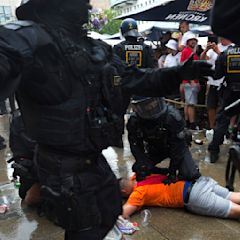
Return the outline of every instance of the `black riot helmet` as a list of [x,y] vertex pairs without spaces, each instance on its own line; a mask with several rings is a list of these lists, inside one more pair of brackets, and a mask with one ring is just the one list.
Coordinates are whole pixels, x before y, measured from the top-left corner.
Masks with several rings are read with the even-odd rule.
[[43,7],[44,7],[47,2],[47,0],[22,0],[21,3],[21,4],[16,10],[16,15],[19,20],[35,20],[36,17],[35,14],[36,9],[38,9],[40,12]]
[[135,20],[131,18],[126,18],[128,19],[123,20],[120,27],[121,33],[123,36],[124,37],[135,37],[137,38],[141,36],[139,32],[138,33],[138,29],[137,22]]
[[[50,15],[55,14],[62,17],[63,18],[70,22],[75,23],[75,22],[83,24],[88,22],[88,12],[90,8],[89,0],[22,0],[20,7],[18,7],[16,11],[16,15],[19,20],[29,20],[38,21],[40,16],[45,14],[45,15],[49,14]],[[51,19],[50,17],[49,15],[49,19]]]
[[131,102],[133,106],[134,110],[141,118],[146,119],[157,119],[160,115],[164,113],[167,107],[166,102],[165,104],[164,98],[158,97],[150,97],[134,96]]

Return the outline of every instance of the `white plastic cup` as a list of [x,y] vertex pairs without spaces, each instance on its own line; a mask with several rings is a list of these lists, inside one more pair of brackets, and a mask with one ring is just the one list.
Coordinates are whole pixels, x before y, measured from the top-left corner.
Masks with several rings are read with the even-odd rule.
[[208,142],[208,143],[212,142],[214,133],[214,130],[212,129],[210,130],[206,130],[206,138]]
[[146,209],[142,211],[141,212],[141,225],[144,227],[146,227],[149,223],[152,216],[151,212],[149,211],[151,210]]

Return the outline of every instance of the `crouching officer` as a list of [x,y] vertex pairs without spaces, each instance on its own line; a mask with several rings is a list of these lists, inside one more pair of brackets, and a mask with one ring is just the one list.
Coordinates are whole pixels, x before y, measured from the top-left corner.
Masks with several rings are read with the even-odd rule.
[[164,98],[134,97],[132,101],[134,112],[127,123],[128,135],[131,151],[136,161],[133,166],[133,170],[136,174],[138,180],[140,181],[152,173],[158,173],[164,170],[153,167],[168,157],[170,158],[170,165],[167,171],[168,175],[167,183],[176,182],[176,177],[188,180],[193,180],[199,177],[200,175],[198,168],[193,160],[187,145],[187,139],[188,135],[184,129],[184,121],[178,111],[171,106],[166,104]]
[[209,145],[208,149],[210,153],[210,160],[213,164],[218,160],[219,156],[220,146],[223,142],[224,136],[227,132],[230,121],[230,118],[234,115],[224,112],[224,108],[226,107],[240,98],[240,49],[239,44],[235,46],[231,46],[224,52],[219,56],[216,62],[215,74],[214,78],[219,79],[225,76],[225,79],[221,87],[222,95],[222,104],[220,109],[217,115],[216,122],[216,126],[214,130],[214,134],[212,142]]
[[121,88],[130,94],[161,96],[169,94],[179,88],[179,84],[182,79],[193,79],[212,73],[211,66],[206,63],[193,62],[191,59],[182,66],[171,69],[154,69],[142,71],[133,67],[128,68],[113,54],[111,46],[100,41],[89,38],[84,26],[88,21],[89,0],[28,0],[16,10],[19,21],[0,27],[0,101],[15,92],[22,116],[27,135],[38,143],[37,166],[39,181],[43,189],[42,197],[47,205],[52,206],[59,225],[65,229],[65,240],[91,239],[98,240],[103,239],[113,226],[122,209],[121,195],[118,182],[102,153],[102,149],[119,144],[119,118],[113,110],[111,94],[109,94],[109,83],[117,82],[117,78],[112,78],[111,70],[118,69],[117,73],[122,77]]

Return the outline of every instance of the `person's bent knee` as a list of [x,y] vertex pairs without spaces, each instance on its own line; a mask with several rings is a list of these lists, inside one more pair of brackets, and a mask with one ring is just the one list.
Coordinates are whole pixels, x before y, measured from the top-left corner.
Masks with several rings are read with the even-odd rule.
[[41,191],[40,192],[41,188],[41,187],[39,183],[36,183],[28,190],[24,199],[24,203],[25,203],[29,206],[34,206],[40,204],[42,202]]

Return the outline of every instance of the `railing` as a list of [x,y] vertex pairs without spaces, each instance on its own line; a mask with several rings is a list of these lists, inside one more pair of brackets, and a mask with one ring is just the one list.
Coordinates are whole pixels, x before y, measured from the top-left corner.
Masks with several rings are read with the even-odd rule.
[[110,0],[110,4],[112,8],[113,7],[120,5],[129,5],[133,4],[137,2],[137,0]]

